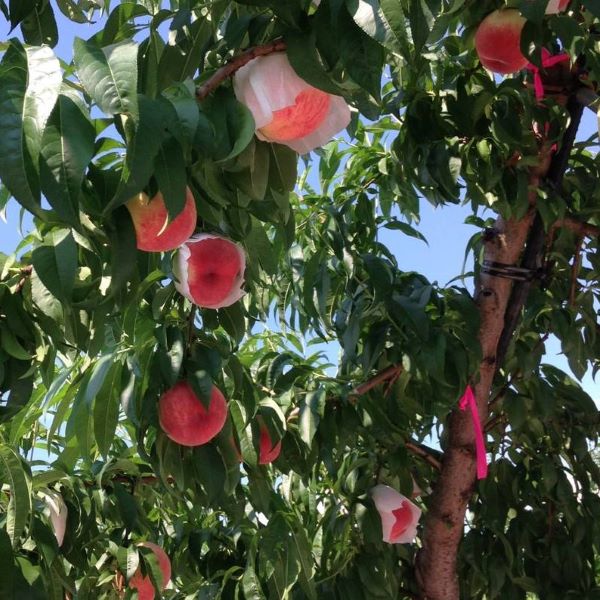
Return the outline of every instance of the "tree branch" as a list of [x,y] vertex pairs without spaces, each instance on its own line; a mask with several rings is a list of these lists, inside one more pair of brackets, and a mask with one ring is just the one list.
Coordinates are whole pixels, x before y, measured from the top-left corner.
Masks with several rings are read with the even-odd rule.
[[433,455],[434,451],[426,446],[412,442],[408,441],[405,443],[405,447],[411,452],[417,456],[422,458],[429,464],[438,471],[442,471],[442,463]]
[[268,55],[277,52],[286,50],[286,44],[281,38],[267,44],[250,48],[241,54],[234,57],[222,67],[217,70],[207,81],[196,89],[196,99],[199,101],[203,100],[222,83],[231,76],[239,69],[255,58]]
[[[561,188],[570,155],[580,123],[584,108],[571,96],[567,102],[567,109],[570,115],[570,121],[559,150],[552,158],[545,181],[557,190]],[[522,310],[526,302],[534,281],[534,279],[516,283],[512,291],[504,319],[504,327],[498,345],[496,356],[496,364],[498,369],[502,365],[511,340],[519,322]],[[536,213],[533,225],[528,237],[527,244],[521,264],[524,268],[536,271],[541,268],[545,245],[545,234],[543,221],[539,213]]]
[[584,108],[587,108],[591,110],[596,113],[597,111],[598,105],[600,102],[600,96],[598,96],[594,90],[588,87],[580,87],[575,94],[575,98],[580,105]]
[[594,238],[600,237],[600,227],[595,225],[580,221],[572,217],[567,217],[556,222],[553,227],[555,228],[565,228],[580,236]]
[[[416,556],[416,576],[423,598],[430,600],[458,600],[460,595],[456,569],[458,547],[463,534],[466,509],[475,485],[476,468],[475,435],[470,413],[454,410],[449,417],[447,429],[448,443],[443,456],[441,473],[434,487],[425,523],[422,539],[423,545]],[[512,280],[482,272],[478,284],[476,298],[480,315],[479,340],[483,358],[479,366],[478,378],[473,377],[473,386],[480,420],[485,423],[489,415],[488,400],[498,362],[497,357],[498,343],[504,327],[504,318],[513,286]],[[529,176],[529,201],[531,208],[524,217],[518,220],[498,218],[494,227],[497,234],[484,241],[484,257],[488,262],[515,265],[524,249],[526,241],[535,218],[535,204],[541,179],[547,174],[550,163],[550,148],[544,142],[540,149],[537,167],[531,168]]]
[[393,382],[402,373],[403,369],[401,365],[391,365],[370,379],[354,388],[349,394],[349,398],[354,399],[361,395],[363,395],[375,387],[386,381],[392,380]]

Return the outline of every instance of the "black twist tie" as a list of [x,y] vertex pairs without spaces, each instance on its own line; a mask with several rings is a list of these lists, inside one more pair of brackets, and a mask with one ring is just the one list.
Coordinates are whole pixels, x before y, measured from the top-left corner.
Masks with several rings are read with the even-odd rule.
[[531,269],[488,260],[484,260],[481,269],[482,272],[491,276],[500,277],[517,281],[531,281],[541,276],[540,269]]

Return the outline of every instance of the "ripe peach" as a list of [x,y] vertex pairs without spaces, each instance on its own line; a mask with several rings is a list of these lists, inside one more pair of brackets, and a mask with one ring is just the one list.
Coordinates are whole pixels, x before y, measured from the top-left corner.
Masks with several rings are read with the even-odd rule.
[[[139,600],[154,600],[155,596],[155,588],[149,575],[143,576],[140,567],[129,581],[129,587],[134,590],[137,590]],[[171,564],[168,556],[161,547],[151,542],[142,542],[137,545],[151,549],[157,557],[160,569],[163,577],[162,584],[163,590],[168,584],[171,577]]]
[[259,462],[262,465],[268,464],[276,460],[280,453],[281,449],[281,441],[278,441],[274,446],[273,444],[268,430],[264,424],[260,423]]
[[520,46],[521,33],[526,21],[516,9],[501,9],[493,12],[484,19],[479,26],[475,36],[475,47],[482,65],[486,68],[496,73],[503,74],[515,73],[524,68],[528,63],[528,59],[521,53]]
[[337,133],[346,127],[350,120],[350,110],[344,99],[340,96],[329,94],[310,85],[297,75],[283,51],[266,56],[258,57],[252,60],[237,71],[234,78],[234,90],[238,100],[247,106],[254,118],[257,138],[265,141],[285,144],[299,153],[307,153],[325,144]]
[[197,446],[207,443],[219,433],[225,424],[227,413],[227,402],[219,389],[213,386],[208,411],[204,406],[201,400],[197,397],[189,383],[180,381],[160,397],[158,410],[160,426],[169,438],[181,445],[188,446]]
[[245,268],[245,254],[242,247],[228,239],[217,235],[209,234],[200,234],[193,237],[180,247],[174,266],[174,272],[178,279],[176,287],[179,292],[197,305],[208,308],[221,308],[231,305],[244,295],[242,287]]
[[568,5],[570,0],[549,0],[548,4],[546,8],[546,14],[556,14],[566,9]]
[[172,222],[165,225],[168,215],[163,196],[159,191],[151,200],[146,193],[141,192],[127,202],[126,206],[131,215],[135,229],[138,249],[149,252],[162,252],[172,250],[178,247],[191,236],[196,226],[197,216],[195,200],[190,189],[186,187],[186,201],[183,209]]

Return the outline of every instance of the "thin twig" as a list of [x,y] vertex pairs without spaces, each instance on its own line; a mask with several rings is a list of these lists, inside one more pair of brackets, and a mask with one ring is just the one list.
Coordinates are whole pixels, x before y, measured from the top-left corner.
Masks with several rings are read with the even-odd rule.
[[425,446],[408,441],[405,443],[405,447],[411,452],[416,455],[420,457],[437,470],[441,472],[442,466],[440,461],[432,454],[433,450],[428,448]]
[[391,379],[395,379],[400,375],[403,370],[402,365],[391,365],[379,373],[372,378],[356,387],[350,392],[349,397],[352,399],[364,394],[380,384]]
[[582,257],[582,248],[584,240],[584,236],[578,236],[573,263],[571,270],[570,287],[568,305],[571,309],[575,306],[575,302],[577,291],[577,287],[578,277],[581,265]]
[[277,52],[286,50],[286,44],[281,38],[267,44],[250,48],[241,54],[234,57],[222,67],[217,70],[207,81],[196,89],[196,99],[199,101],[203,100],[223,82],[234,74],[239,69],[255,58],[268,55]]

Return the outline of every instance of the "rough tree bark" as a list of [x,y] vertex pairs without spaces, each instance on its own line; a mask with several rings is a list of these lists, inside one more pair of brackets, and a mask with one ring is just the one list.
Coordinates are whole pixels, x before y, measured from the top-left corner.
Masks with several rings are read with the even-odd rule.
[[[460,593],[456,570],[458,548],[463,535],[466,509],[475,487],[476,477],[475,435],[470,413],[456,410],[450,415],[447,427],[448,443],[443,457],[440,475],[433,492],[425,522],[422,539],[423,545],[417,556],[415,568],[421,599],[426,600],[459,600]],[[479,340],[483,356],[478,373],[473,374],[475,393],[480,420],[484,424],[489,415],[488,403],[494,375],[498,367],[498,345],[503,332],[509,303],[518,301],[511,297],[513,282],[509,279],[482,273],[476,293],[480,316]],[[538,166],[530,171],[530,210],[521,220],[496,219],[494,234],[485,241],[485,260],[509,265],[518,265],[536,216],[535,203],[540,182],[550,171],[551,153],[548,147],[542,147]],[[558,156],[552,162],[553,182],[561,180],[572,145],[581,114],[576,117],[570,110],[572,119]],[[505,335],[510,337],[515,329],[513,323]],[[525,299],[520,298],[519,313]],[[571,104],[577,95],[572,92]]]

